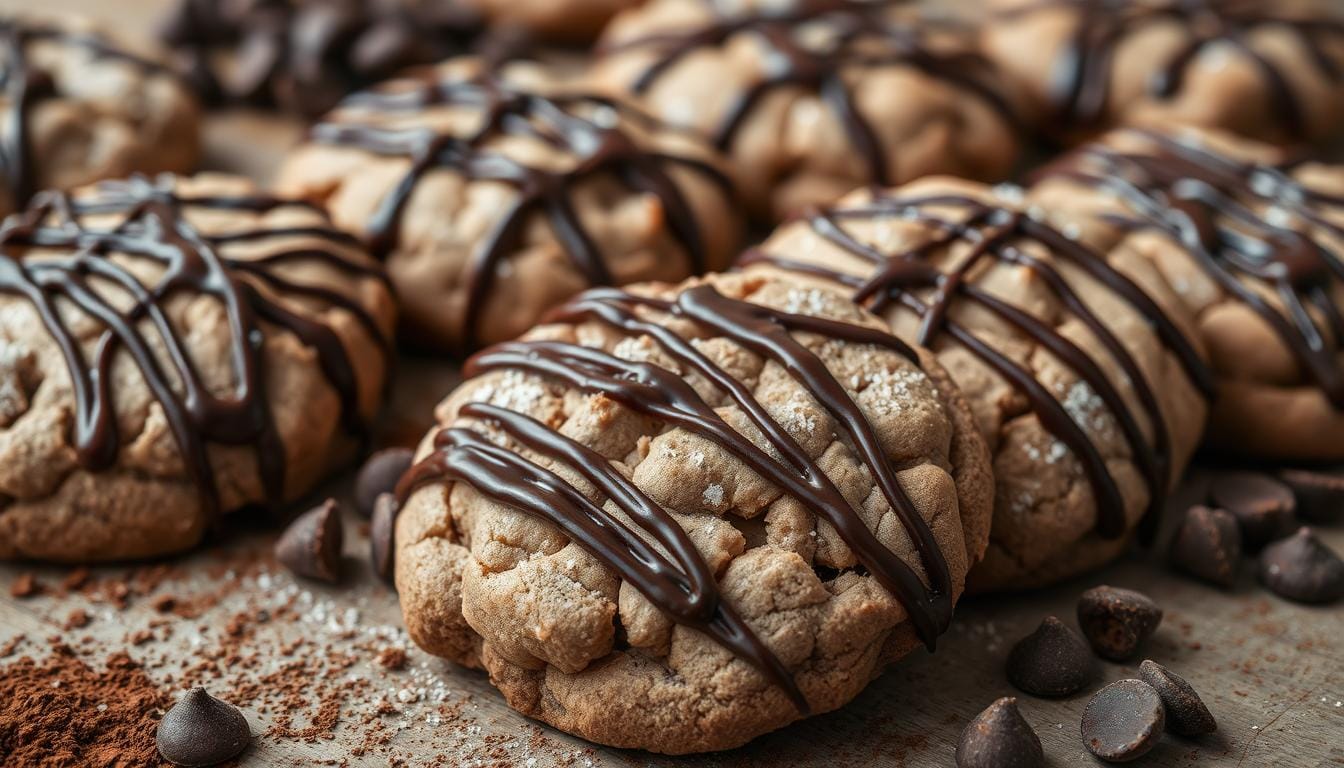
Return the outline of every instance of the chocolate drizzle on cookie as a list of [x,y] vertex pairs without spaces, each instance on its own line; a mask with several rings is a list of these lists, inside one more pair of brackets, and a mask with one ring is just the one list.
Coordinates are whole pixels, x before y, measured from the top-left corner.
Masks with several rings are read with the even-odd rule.
[[[932,533],[900,485],[869,421],[824,363],[790,334],[806,333],[887,350],[917,362],[915,351],[886,332],[832,320],[790,313],[726,297],[707,284],[684,290],[673,302],[611,289],[594,289],[553,313],[555,322],[599,322],[629,335],[649,337],[681,367],[681,373],[648,363],[627,361],[597,349],[553,341],[519,341],[493,346],[469,360],[466,375],[499,370],[524,371],[587,393],[598,393],[632,410],[712,441],[834,527],[869,573],[905,606],[920,637],[930,646],[949,624],[952,612],[952,586],[947,562]],[[422,483],[440,480],[468,483],[484,496],[551,523],[614,570],[675,621],[703,631],[757,668],[790,696],[801,713],[809,706],[789,672],[722,597],[709,567],[680,526],[607,459],[532,418],[481,402],[462,407],[460,416],[489,423],[515,443],[555,465],[566,465],[596,487],[639,528],[634,530],[550,470],[462,425],[443,429],[434,438],[435,450],[405,474],[397,491],[403,500]],[[824,472],[742,383],[699,351],[691,341],[649,317],[652,313],[689,322],[783,367],[835,418],[840,436],[857,454],[912,541],[927,581],[878,540]],[[684,378],[692,372],[728,396],[763,437],[766,447],[759,446],[728,424]]]
[[[636,94],[645,94],[676,64],[700,50],[723,45],[740,36],[750,36],[767,49],[764,77],[739,94],[709,138],[722,150],[728,150],[753,109],[768,95],[779,90],[802,88],[815,90],[842,124],[850,142],[864,160],[872,183],[890,184],[889,162],[873,124],[861,111],[845,76],[848,71],[897,66],[906,66],[967,91],[991,106],[1005,121],[1017,127],[1016,115],[989,79],[992,71],[984,58],[970,49],[942,52],[927,44],[920,26],[883,18],[883,12],[903,3],[892,0],[798,0],[786,10],[722,14],[712,22],[692,30],[656,34],[604,47],[601,55],[650,51],[654,57],[630,86]],[[804,27],[823,35],[804,36]]]
[[[287,266],[318,262],[353,279],[386,279],[375,265],[358,263],[342,253],[356,244],[331,227],[263,227],[206,235],[185,218],[188,210],[266,212],[283,206],[306,205],[258,195],[195,197],[177,195],[170,183],[156,184],[137,176],[123,182],[104,182],[93,195],[73,198],[61,192],[39,192],[26,212],[8,218],[0,229],[0,293],[29,302],[66,360],[75,401],[74,443],[80,465],[93,472],[113,466],[121,446],[112,365],[123,354],[135,363],[176,439],[186,468],[211,511],[222,511],[207,444],[253,446],[267,502],[279,502],[283,496],[287,459],[266,392],[265,343],[271,327],[292,334],[316,353],[318,364],[340,397],[344,428],[358,437],[363,429],[356,372],[339,334],[319,316],[296,311],[284,297],[314,302],[350,315],[390,356],[390,344],[375,318],[350,296],[323,286],[300,283],[285,274]],[[229,396],[214,395],[198,373],[189,344],[169,314],[168,303],[184,296],[206,296],[218,301],[227,313],[236,383]],[[258,243],[275,240],[275,250],[255,258],[228,257],[219,246],[234,242]],[[100,325],[91,345],[76,323]],[[284,246],[285,238],[317,239],[318,245]],[[117,223],[90,225],[85,221],[92,216],[114,216]],[[153,283],[144,278],[146,267],[161,270]]]
[[14,207],[22,207],[32,197],[40,185],[31,144],[30,125],[37,106],[42,100],[60,96],[53,75],[30,62],[28,47],[35,44],[49,42],[81,50],[94,57],[132,64],[148,71],[163,71],[163,66],[116,49],[96,35],[29,23],[14,19],[0,18],[0,87],[6,103],[0,115],[3,125],[0,135],[0,164]]
[[1057,112],[1056,117],[1068,125],[1095,126],[1106,117],[1117,48],[1126,37],[1148,27],[1179,22],[1189,39],[1164,61],[1148,85],[1149,97],[1168,100],[1180,93],[1188,71],[1202,53],[1214,47],[1228,46],[1249,59],[1263,78],[1274,110],[1290,136],[1300,138],[1308,134],[1306,119],[1291,80],[1274,58],[1254,49],[1249,38],[1265,29],[1288,28],[1304,47],[1310,64],[1324,77],[1337,84],[1344,78],[1344,64],[1332,57],[1331,43],[1344,43],[1344,20],[1318,15],[1293,13],[1261,0],[1042,0],[1003,11],[1002,18],[1017,18],[1032,13],[1057,9],[1074,9],[1079,14],[1072,35],[1057,60],[1050,94]]
[[[471,180],[506,184],[516,189],[516,198],[499,216],[488,236],[476,248],[469,271],[464,337],[466,346],[474,346],[480,317],[501,262],[523,244],[526,228],[533,215],[544,217],[569,258],[593,286],[612,283],[602,252],[573,208],[573,191],[596,178],[613,176],[632,190],[658,198],[671,232],[686,253],[694,273],[704,271],[704,239],[691,206],[670,173],[673,167],[689,168],[727,189],[728,181],[705,160],[644,149],[619,126],[620,119],[653,122],[651,117],[600,96],[571,94],[547,96],[515,89],[488,75],[467,79],[447,79],[429,71],[420,79],[397,81],[392,88],[353,95],[345,104],[352,114],[313,127],[312,138],[319,143],[355,147],[374,154],[409,157],[411,166],[368,223],[367,236],[376,255],[385,256],[397,245],[402,214],[421,177],[437,169],[448,169]],[[438,106],[470,107],[481,111],[480,127],[466,135],[424,128],[384,128],[361,117],[376,114],[393,117],[418,112]],[[530,165],[491,148],[488,143],[506,135],[536,139],[575,158],[567,168],[559,170]]]
[[[958,194],[901,196],[878,191],[870,202],[808,215],[804,222],[822,239],[872,264],[873,273],[858,277],[831,268],[761,251],[747,252],[739,263],[766,263],[790,270],[819,276],[852,287],[855,299],[879,314],[896,304],[922,320],[914,343],[932,347],[944,336],[963,346],[1013,386],[1025,397],[1044,427],[1079,460],[1096,496],[1098,534],[1113,539],[1126,533],[1124,500],[1101,454],[1067,404],[1039,382],[1033,372],[983,340],[951,316],[952,305],[961,301],[985,310],[1063,362],[1080,378],[1080,398],[1098,397],[1116,421],[1150,490],[1146,532],[1150,532],[1173,471],[1171,442],[1157,398],[1140,366],[1124,345],[1072,287],[1059,268],[1018,246],[1023,242],[1039,243],[1056,259],[1086,273],[1130,304],[1151,326],[1164,345],[1177,356],[1192,381],[1205,390],[1212,386],[1210,375],[1185,337],[1136,284],[1106,263],[1104,259],[1044,223],[1012,208]],[[1048,323],[975,284],[973,272],[988,260],[1030,269],[1093,334],[1119,366],[1147,418],[1153,437],[1150,445],[1135,414],[1108,374],[1084,351]],[[845,228],[846,221],[913,220],[930,230],[920,243],[890,254],[862,241]],[[931,261],[935,255],[959,244],[969,245],[969,253],[946,272]]]
[[[1323,228],[1344,239],[1344,227],[1321,215],[1323,208],[1344,213],[1344,198],[1313,190],[1288,175],[1293,168],[1233,159],[1206,145],[1152,131],[1133,130],[1133,134],[1147,138],[1151,151],[1127,152],[1095,143],[1045,168],[1037,178],[1060,177],[1110,192],[1122,198],[1131,214],[1107,215],[1108,222],[1125,229],[1156,229],[1180,243],[1224,292],[1254,310],[1285,344],[1308,377],[1319,387],[1336,409],[1344,409],[1344,313],[1332,295],[1344,278],[1344,257],[1301,231],[1300,226]],[[1277,307],[1247,281],[1267,286],[1283,308]]]

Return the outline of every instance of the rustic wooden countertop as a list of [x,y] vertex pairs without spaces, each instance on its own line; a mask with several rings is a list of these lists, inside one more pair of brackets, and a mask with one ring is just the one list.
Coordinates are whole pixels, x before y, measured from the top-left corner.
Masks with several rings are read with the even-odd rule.
[[[1140,553],[1095,574],[1041,592],[966,600],[935,654],[919,651],[886,673],[844,709],[787,728],[730,753],[681,759],[599,748],[535,723],[509,710],[481,673],[462,671],[418,651],[405,637],[394,592],[373,578],[367,563],[367,536],[354,517],[347,521],[346,581],[337,588],[296,581],[267,558],[274,528],[253,520],[190,555],[144,566],[97,567],[80,587],[62,588],[71,570],[0,564],[0,587],[30,573],[47,591],[24,599],[0,594],[0,665],[24,653],[41,657],[51,636],[61,636],[94,668],[114,651],[127,651],[160,685],[179,690],[198,683],[243,704],[257,738],[241,760],[245,766],[352,764],[696,766],[950,766],[959,733],[969,719],[998,696],[1018,695],[1024,714],[1038,731],[1053,766],[1093,765],[1078,732],[1088,692],[1065,700],[1041,700],[1014,692],[1001,671],[1010,645],[1051,613],[1071,623],[1078,594],[1101,583],[1143,590],[1163,605],[1166,619],[1144,653],[1188,679],[1200,691],[1221,726],[1211,739],[1166,738],[1140,765],[1270,766],[1296,768],[1344,765],[1344,609],[1295,606],[1262,590],[1246,570],[1235,591],[1223,592],[1174,575],[1155,557]],[[206,166],[265,179],[279,157],[303,132],[298,123],[264,114],[228,113],[210,117]],[[429,409],[456,379],[449,362],[407,358],[381,429],[383,442],[413,442],[427,425]],[[146,39],[161,0],[43,0],[42,12],[82,12],[101,19],[130,39]],[[1136,674],[1137,665],[1107,664],[1103,683]],[[1321,532],[1335,550],[1344,552],[1344,528]],[[294,700],[278,692],[295,679],[311,681]],[[35,10],[32,0],[0,0],[0,10]],[[348,496],[351,472],[324,491]],[[407,651],[406,662],[388,661],[398,648]],[[81,610],[89,621],[80,628],[71,618]]]

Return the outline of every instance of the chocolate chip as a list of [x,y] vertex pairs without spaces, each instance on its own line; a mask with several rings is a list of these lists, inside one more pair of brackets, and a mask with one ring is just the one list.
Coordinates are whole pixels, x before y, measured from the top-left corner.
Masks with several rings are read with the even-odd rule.
[[1186,680],[1151,660],[1146,660],[1141,663],[1139,670],[1140,677],[1158,693],[1164,705],[1166,713],[1166,729],[1175,734],[1188,737],[1195,737],[1214,732],[1217,728],[1216,721],[1194,689]]
[[382,450],[371,455],[359,471],[355,486],[355,498],[358,511],[366,517],[372,517],[375,502],[380,494],[394,492],[397,483],[402,475],[411,465],[415,453],[409,448],[394,447]]
[[1048,616],[1035,631],[1016,643],[1008,656],[1006,671],[1011,684],[1025,692],[1042,697],[1057,697],[1069,695],[1083,688],[1095,677],[1097,670],[1096,662],[1086,642],[1076,633],[1053,616]]
[[323,504],[310,510],[297,518],[288,526],[276,543],[274,553],[277,560],[294,574],[333,583],[339,581],[343,533],[339,508],[334,499],[327,499]]
[[1226,588],[1232,587],[1235,583],[1242,550],[1241,534],[1235,517],[1226,511],[1197,505],[1190,508],[1181,524],[1171,547],[1170,560],[1176,568],[1203,581]]
[[1259,558],[1259,575],[1262,583],[1279,596],[1302,603],[1331,603],[1344,596],[1344,563],[1337,554],[1319,540],[1310,528],[1302,527],[1293,535],[1266,547]]
[[1291,531],[1296,504],[1292,489],[1267,474],[1245,471],[1216,472],[1211,476],[1209,494],[1213,506],[1226,510],[1236,518],[1241,529],[1245,548],[1255,550]]
[[1109,762],[1126,762],[1137,759],[1152,749],[1161,738],[1165,720],[1165,707],[1157,691],[1147,683],[1136,679],[1123,679],[1109,685],[1094,695],[1085,708],[1081,725],[1081,733],[1086,746],[1096,757]]
[[399,506],[395,496],[389,492],[378,496],[374,508],[370,529],[371,561],[376,575],[390,582],[393,576],[394,554],[394,537],[395,521],[399,511]]
[[1015,698],[1005,697],[994,702],[969,723],[962,733],[956,751],[956,768],[1043,768],[1046,764],[1041,743],[1038,736],[1020,713]]
[[1083,633],[1097,654],[1112,661],[1126,661],[1134,656],[1140,643],[1151,636],[1161,622],[1163,611],[1148,596],[1135,591],[1102,585],[1085,591],[1077,604],[1077,618]]
[[1311,470],[1301,469],[1287,469],[1279,471],[1279,477],[1296,495],[1298,516],[1305,520],[1321,523],[1334,523],[1344,519],[1344,467],[1330,469]]
[[249,726],[241,711],[236,707],[211,696],[202,688],[198,687],[191,690],[176,704],[165,713],[157,728],[156,743],[162,757],[175,765],[193,767],[214,765],[238,756],[247,746],[251,737]]

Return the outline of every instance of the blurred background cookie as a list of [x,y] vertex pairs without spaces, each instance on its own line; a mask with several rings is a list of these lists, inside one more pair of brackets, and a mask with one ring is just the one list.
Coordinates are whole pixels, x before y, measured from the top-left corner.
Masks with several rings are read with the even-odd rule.
[[138,172],[192,171],[200,150],[198,105],[187,87],[157,60],[127,50],[86,23],[66,16],[58,21],[29,16],[1,16],[0,21],[0,121],[5,126],[0,135],[0,166],[4,183],[0,188],[0,215],[21,208],[36,191],[49,188],[68,189],[102,179]]
[[222,175],[108,182],[70,194],[40,193],[29,208],[0,227],[0,557],[83,562],[150,557],[192,547],[222,514],[250,504],[280,504],[310,490],[333,466],[352,457],[380,402],[388,370],[394,307],[383,270],[313,207],[260,194],[249,181]]
[[650,112],[670,122],[699,131],[728,155],[740,187],[755,216],[777,220],[808,205],[829,202],[863,183],[898,184],[931,173],[948,173],[992,181],[1006,176],[1018,158],[1015,107],[1006,85],[977,51],[973,30],[960,23],[922,18],[892,2],[804,0],[721,3],[710,0],[655,0],[615,18],[600,40],[592,77],[604,86],[636,98]]
[[1144,518],[1151,519],[1198,443],[1207,410],[1200,388],[1210,382],[1178,300],[1153,265],[1126,252],[1106,253],[1087,249],[1040,220],[1042,213],[1023,207],[1018,187],[991,188],[961,179],[931,178],[892,190],[859,190],[828,209],[783,225],[742,260],[746,270],[847,286],[854,296],[886,319],[897,336],[932,349],[964,393],[992,452],[997,489],[992,536],[985,560],[970,577],[975,589],[998,589],[1046,584],[1100,565],[1120,554]]
[[401,299],[409,343],[459,351],[517,336],[537,322],[547,310],[591,285],[677,279],[726,266],[739,244],[744,224],[717,154],[696,137],[670,128],[616,101],[552,83],[544,69],[524,62],[490,73],[479,59],[459,59],[388,83],[354,97],[312,130],[309,142],[290,155],[277,180],[278,189],[325,205],[338,225],[359,235],[386,264]]

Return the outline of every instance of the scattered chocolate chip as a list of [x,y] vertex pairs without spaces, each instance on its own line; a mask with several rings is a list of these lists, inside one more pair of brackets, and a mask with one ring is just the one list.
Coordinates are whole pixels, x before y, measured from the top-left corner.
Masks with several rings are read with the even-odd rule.
[[1332,469],[1284,469],[1279,472],[1279,477],[1296,495],[1298,516],[1305,520],[1320,523],[1333,523],[1344,519],[1344,466]]
[[1244,549],[1256,550],[1291,531],[1296,504],[1292,490],[1285,484],[1266,474],[1248,471],[1229,471],[1212,474],[1209,495],[1212,505],[1233,514],[1242,530]]
[[408,448],[394,447],[376,452],[368,458],[358,473],[355,486],[355,498],[358,511],[367,518],[372,516],[378,496],[384,493],[393,493],[399,479],[412,464],[414,451]]
[[1048,616],[1035,631],[1016,643],[1009,653],[1006,670],[1010,682],[1024,692],[1043,697],[1057,697],[1069,695],[1083,688],[1095,677],[1097,670],[1096,662],[1086,642],[1075,632],[1053,616]]
[[343,532],[338,504],[332,499],[327,499],[324,503],[301,515],[288,526],[275,545],[274,552],[276,559],[289,570],[297,575],[334,583],[339,580],[339,569],[343,538]]
[[389,492],[379,496],[375,504],[370,529],[371,560],[375,573],[381,578],[390,582],[393,576],[394,554],[394,529],[399,507],[395,496]]
[[1242,550],[1241,534],[1235,516],[1223,510],[1197,505],[1189,509],[1173,541],[1170,553],[1171,563],[1180,570],[1203,581],[1226,588],[1232,587],[1235,583]]
[[197,687],[188,692],[182,699],[165,713],[157,728],[156,741],[159,752],[163,758],[179,766],[193,767],[214,765],[238,756],[247,746],[251,737],[249,726],[241,711],[237,707],[210,696],[203,688]]
[[40,594],[44,591],[44,587],[31,572],[24,572],[17,576],[12,582],[10,588],[10,595],[15,598],[26,598],[35,596]]
[[1043,768],[1046,764],[1041,743],[1038,736],[1020,713],[1015,698],[1005,697],[994,702],[971,721],[963,731],[955,753],[957,768]]
[[1217,728],[1216,721],[1194,689],[1186,680],[1151,660],[1146,660],[1141,663],[1139,670],[1140,677],[1158,693],[1164,705],[1166,713],[1166,729],[1175,734],[1188,737],[1195,737],[1214,732]]
[[1162,699],[1154,688],[1144,681],[1135,679],[1123,679],[1104,687],[1088,702],[1082,718],[1081,731],[1085,745],[1096,757],[1109,762],[1127,762],[1138,758],[1150,751],[1160,739],[1165,724],[1165,709]]
[[1259,558],[1259,577],[1265,586],[1279,596],[1302,603],[1331,603],[1344,596],[1344,563],[1337,554],[1319,540],[1309,527],[1302,527],[1293,535],[1266,547]]
[[1077,618],[1084,635],[1098,655],[1114,661],[1124,661],[1133,657],[1141,643],[1153,634],[1162,620],[1163,612],[1149,596],[1135,591],[1103,585],[1083,592],[1077,606]]

